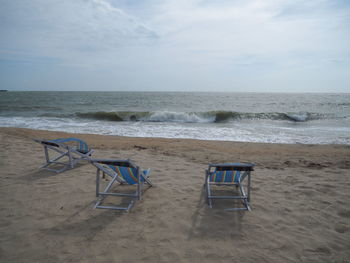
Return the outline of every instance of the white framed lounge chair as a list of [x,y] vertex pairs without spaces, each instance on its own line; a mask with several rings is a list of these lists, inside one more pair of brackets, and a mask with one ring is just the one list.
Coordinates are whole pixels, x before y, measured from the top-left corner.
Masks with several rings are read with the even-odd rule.
[[[237,211],[238,210],[251,210],[250,204],[251,198],[250,199],[251,183],[251,171],[253,171],[254,164],[246,163],[224,163],[222,164],[209,164],[208,168],[205,174],[205,182],[204,186],[205,188],[207,201],[210,208],[214,207],[213,206],[213,199],[228,199],[241,200],[242,206],[240,207],[226,208],[225,210]],[[233,194],[219,195],[213,195],[214,191],[219,193],[218,188],[219,186],[234,187],[237,189],[231,189],[229,193]],[[246,185],[244,183],[246,179]]]
[[[122,210],[129,211],[133,206],[136,200],[141,200],[142,190],[142,186],[146,184],[151,187],[152,184],[149,178],[150,174],[150,169],[146,170],[141,170],[141,168],[133,163],[131,160],[122,160],[100,159],[92,159],[91,162],[97,169],[96,178],[96,196],[98,199],[94,207],[94,208],[107,209]],[[125,197],[129,200],[125,206],[103,205],[101,204],[107,196]],[[111,178],[108,184],[107,184],[102,192],[100,191],[100,187],[101,171],[104,178],[106,174]],[[126,193],[117,190],[123,185],[137,186],[133,193]],[[114,188],[116,182],[118,185]]]
[[[41,144],[44,148],[45,157],[46,163],[39,168],[44,169],[58,173],[74,168],[79,161],[84,160],[90,160],[93,150],[89,148],[86,142],[80,139],[76,138],[59,138],[51,140],[39,139],[32,139],[36,142]],[[50,152],[55,153],[59,153],[55,157],[50,157]]]

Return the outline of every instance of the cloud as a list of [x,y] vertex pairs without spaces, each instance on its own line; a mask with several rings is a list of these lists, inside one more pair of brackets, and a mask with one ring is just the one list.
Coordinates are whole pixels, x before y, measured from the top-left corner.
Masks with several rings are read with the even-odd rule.
[[311,1],[278,1],[266,0],[264,1],[226,1],[226,5],[219,5],[212,1],[203,5],[203,1],[168,1],[163,5],[160,13],[155,18],[154,24],[162,25],[157,29],[179,45],[215,50],[224,51],[234,54],[242,52],[264,54],[268,52],[278,53],[282,52],[314,49],[320,47],[325,47],[325,38],[339,40],[338,32],[344,33],[349,31],[349,20],[349,16],[345,16],[350,10],[329,9],[329,1],[319,0]]
[[3,49],[28,53],[32,52],[38,54],[50,56],[70,56],[82,53],[109,52],[124,46],[130,46],[145,43],[157,37],[156,33],[142,24],[141,22],[105,1],[101,0],[34,0],[28,1],[12,0],[6,2],[1,10],[1,33],[4,37],[0,42]]
[[[47,80],[69,75],[72,80],[75,76],[88,79],[83,86],[90,85],[91,89],[98,84],[110,89],[115,88],[109,83],[119,83],[118,89],[187,90],[210,90],[214,88],[229,91],[251,90],[262,91],[268,87],[272,89],[291,89],[292,83],[296,83],[299,89],[317,90],[317,88],[332,90],[331,81],[336,79],[342,90],[350,80],[346,73],[350,66],[350,6],[347,1],[337,0],[263,0],[149,0],[139,1],[117,0],[5,0],[0,11],[0,35],[5,36],[0,39],[0,57],[5,65],[9,65],[9,61],[14,63],[47,67],[48,64],[55,64]],[[32,86],[41,85],[38,76]],[[23,71],[34,73],[26,67]]]

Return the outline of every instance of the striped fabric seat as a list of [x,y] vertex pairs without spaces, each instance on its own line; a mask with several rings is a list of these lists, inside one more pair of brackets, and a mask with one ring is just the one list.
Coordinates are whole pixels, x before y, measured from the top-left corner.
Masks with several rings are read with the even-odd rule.
[[88,144],[84,141],[80,139],[76,138],[59,138],[50,140],[42,139],[32,139],[36,142],[41,144],[44,148],[45,157],[46,163],[39,168],[44,169],[58,173],[62,172],[66,170],[74,168],[79,161],[84,160],[90,161],[93,150],[88,148]]
[[[96,195],[98,198],[94,208],[106,209],[121,210],[129,211],[137,200],[141,200],[141,196],[143,192],[142,188],[146,183],[149,187],[153,186],[149,178],[150,174],[150,169],[144,170],[142,169],[130,160],[102,159],[91,159],[92,164],[97,168],[96,179]],[[117,205],[105,205],[103,200],[109,196],[114,197],[121,197],[124,199]],[[113,179],[106,182],[101,182],[101,171],[103,179],[107,175]],[[104,190],[100,192],[100,183],[105,186]],[[129,186],[124,190],[120,190],[126,185]],[[135,192],[130,192],[132,188]]]
[[[206,197],[209,207],[212,208],[214,200],[232,200],[233,208],[227,208],[224,210],[233,211],[246,210],[251,211],[250,204],[251,176],[251,171],[253,171],[254,164],[248,163],[233,163],[225,163],[209,164],[208,168],[205,172],[205,180],[204,187],[206,191]],[[218,186],[225,185],[224,189],[219,187]],[[235,191],[228,191],[230,187]]]
[[[112,165],[108,165],[111,169],[119,174],[128,184],[132,185],[138,183],[137,174],[137,169],[129,167],[119,166]],[[145,170],[141,172],[143,172],[144,176],[147,176],[149,171],[147,170]],[[145,180],[143,176],[140,177],[141,182],[144,182]]]
[[228,171],[215,171],[212,173],[211,173],[209,178],[210,182],[214,182],[218,183],[222,182],[223,183],[239,183],[240,179],[240,171],[230,170],[226,170]]

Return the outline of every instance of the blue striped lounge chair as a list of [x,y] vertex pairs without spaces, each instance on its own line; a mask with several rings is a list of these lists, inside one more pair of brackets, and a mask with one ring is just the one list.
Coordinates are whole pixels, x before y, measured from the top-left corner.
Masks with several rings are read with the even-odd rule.
[[[242,206],[238,207],[228,208],[224,209],[233,211],[240,210],[251,210],[250,205],[251,177],[251,171],[253,171],[254,164],[244,163],[224,163],[222,164],[210,164],[206,172],[205,178],[205,182],[204,186],[206,191],[206,196],[209,207],[212,208],[213,206],[213,199],[230,199],[241,200]],[[214,190],[219,194],[218,186],[232,186],[236,187],[236,191],[229,191],[235,195],[213,195]]]
[[[142,186],[145,184],[152,187],[152,184],[149,178],[150,174],[150,169],[146,170],[142,170],[140,167],[135,164],[130,160],[119,160],[97,159],[92,159],[91,161],[93,165],[97,168],[96,179],[96,196],[98,199],[95,205],[95,208],[105,209],[124,210],[128,212],[133,206],[136,200],[141,200],[142,190]],[[107,196],[125,197],[125,199],[129,200],[126,205],[122,206],[103,205],[102,203]],[[136,186],[136,191],[132,193],[121,192],[120,189],[122,185],[127,185]],[[111,179],[105,187],[103,191],[100,191],[101,177],[101,171],[103,179],[107,174]]]
[[[51,140],[37,139],[33,139],[35,142],[40,143],[44,148],[45,158],[46,162],[39,168],[44,169],[58,173],[74,168],[79,161],[84,160],[90,160],[93,150],[89,148],[87,143],[81,139],[75,138],[59,138]],[[56,153],[56,155],[50,158],[50,151],[51,155]]]

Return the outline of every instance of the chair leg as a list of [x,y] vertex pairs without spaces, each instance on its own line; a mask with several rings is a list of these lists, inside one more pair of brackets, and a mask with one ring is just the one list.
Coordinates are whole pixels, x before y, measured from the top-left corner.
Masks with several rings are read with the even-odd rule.
[[212,208],[212,204],[211,191],[210,187],[209,178],[208,179],[206,183],[207,195],[208,204],[210,208]]
[[96,176],[96,197],[99,197],[100,179],[100,171],[101,170],[97,169]]
[[249,199],[250,193],[250,173],[247,174],[248,178],[247,189],[247,193],[246,193],[242,184],[242,182],[239,183],[239,189],[242,197],[242,202],[245,207],[246,210],[251,211],[250,204],[250,197]]
[[153,186],[152,182],[148,179],[150,170],[149,168],[146,173],[146,175],[143,171],[140,173],[143,178],[145,181],[146,183],[147,181],[148,185]]
[[51,163],[50,162],[49,154],[47,146],[45,144],[44,149],[46,161],[47,164]]
[[69,164],[70,168],[72,168],[73,170],[74,166],[74,161],[71,150],[69,147],[68,152]]
[[137,169],[137,180],[138,178],[137,187],[137,196],[138,200],[141,200],[141,177],[140,172],[138,167]]
[[248,191],[247,196],[248,203],[252,202],[251,201],[250,195],[251,187],[251,175],[249,171],[248,176],[248,186],[247,193]]
[[209,170],[206,170],[205,173],[205,181],[204,186],[206,193],[207,197],[207,201],[209,208],[212,208],[212,205],[211,192],[209,178]]

